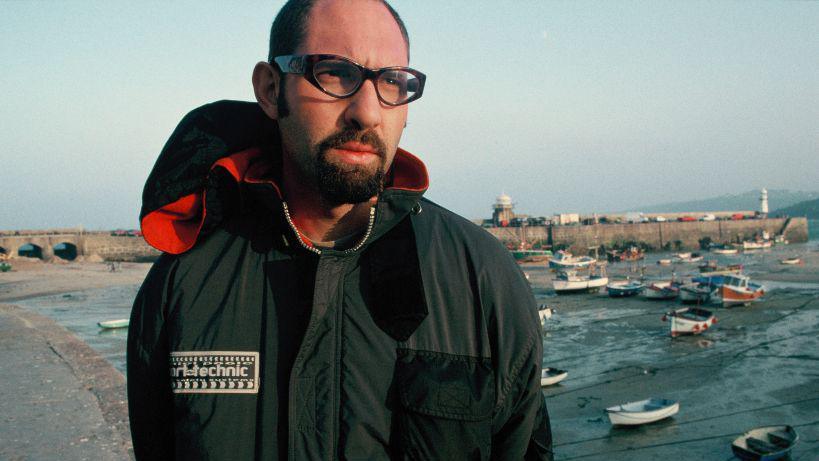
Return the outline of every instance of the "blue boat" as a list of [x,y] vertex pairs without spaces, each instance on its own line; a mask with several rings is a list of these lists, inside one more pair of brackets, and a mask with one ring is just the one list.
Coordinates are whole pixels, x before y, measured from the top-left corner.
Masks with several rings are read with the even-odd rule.
[[609,297],[626,297],[635,296],[641,293],[645,287],[645,286],[642,282],[633,280],[626,280],[622,281],[615,281],[611,282],[606,286]]

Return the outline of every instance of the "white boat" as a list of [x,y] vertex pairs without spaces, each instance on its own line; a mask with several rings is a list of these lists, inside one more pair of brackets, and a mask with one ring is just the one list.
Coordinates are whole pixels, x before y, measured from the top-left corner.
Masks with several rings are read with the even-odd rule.
[[797,265],[802,263],[802,262],[801,258],[797,257],[790,257],[792,258],[788,258],[781,260],[780,259],[780,263],[784,265]]
[[98,327],[105,329],[110,329],[125,328],[129,326],[129,319],[119,319],[115,320],[111,320],[103,321],[98,322]]
[[769,426],[756,428],[746,432],[732,442],[732,450],[735,456],[742,460],[762,460],[766,461],[784,459],[789,459],[786,458],[799,439],[797,432],[790,426],[785,425],[781,426]]
[[576,257],[570,253],[561,250],[554,254],[554,256],[549,261],[549,267],[555,269],[560,270],[575,269],[589,266],[597,262],[597,260],[589,256]]
[[601,275],[584,274],[580,275],[575,271],[560,271],[553,281],[553,287],[556,293],[560,294],[563,293],[591,291],[596,291],[608,284],[608,277]]
[[692,307],[693,308],[682,308],[666,313],[662,318],[663,321],[670,321],[670,336],[675,337],[684,334],[700,334],[715,324],[717,319],[712,312],[704,309]]
[[676,298],[679,294],[679,287],[671,281],[656,281],[648,284],[643,292],[644,297],[648,299],[657,299],[664,300]]
[[541,325],[544,325],[546,320],[551,318],[556,309],[549,307],[545,304],[541,304],[538,309],[538,313]]
[[544,368],[542,370],[540,382],[541,386],[547,386],[555,384],[561,381],[567,377],[568,372],[564,370],[560,370],[555,368]]
[[765,293],[765,289],[762,285],[750,282],[749,276],[734,274],[736,275],[726,275],[724,279],[723,284],[715,288],[711,295],[712,299],[717,303],[723,305],[724,307],[741,304],[747,306],[753,301],[762,297]]
[[679,288],[679,294],[680,300],[684,303],[703,303],[707,301],[714,287],[708,285],[704,285],[692,282],[692,283],[683,284]]
[[659,259],[657,262],[658,265],[670,265],[672,264],[672,260],[670,259]]
[[771,248],[772,244],[772,240],[757,240],[755,241],[744,241],[742,245],[744,250],[751,250],[764,249]]
[[698,262],[702,260],[703,256],[698,253],[692,253],[689,252],[685,253],[678,253],[674,255],[674,260],[678,262]]
[[654,422],[674,415],[679,412],[679,403],[673,400],[657,398],[651,398],[645,400],[618,405],[606,409],[610,420],[613,425],[639,425]]
[[723,247],[721,248],[715,248],[711,250],[712,253],[719,254],[727,255],[728,254],[735,254],[739,253],[737,248],[729,247]]

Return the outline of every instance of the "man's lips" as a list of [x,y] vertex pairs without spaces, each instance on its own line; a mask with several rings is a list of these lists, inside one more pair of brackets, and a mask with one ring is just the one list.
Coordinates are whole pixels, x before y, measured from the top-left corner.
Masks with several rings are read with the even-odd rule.
[[371,145],[353,141],[345,143],[338,147],[333,148],[333,150],[337,151],[344,160],[350,163],[367,163],[371,161],[372,157],[376,157],[380,156],[379,151]]

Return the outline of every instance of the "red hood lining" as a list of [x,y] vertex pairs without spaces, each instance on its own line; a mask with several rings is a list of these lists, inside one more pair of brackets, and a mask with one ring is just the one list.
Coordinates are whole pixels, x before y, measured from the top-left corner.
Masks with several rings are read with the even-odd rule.
[[[141,221],[141,227],[144,238],[151,246],[161,251],[172,254],[182,254],[193,247],[202,228],[207,214],[205,204],[206,188],[194,192],[145,215]],[[238,182],[252,183],[256,184],[265,183],[273,186],[278,196],[282,198],[281,190],[271,176],[271,164],[262,157],[262,151],[258,148],[251,148],[220,159],[212,165],[211,170],[217,167],[223,168]],[[428,188],[429,182],[426,167],[420,159],[399,147],[397,151],[388,175],[391,179],[386,188],[416,192],[423,192]],[[299,232],[300,236],[304,242],[312,246],[312,242]]]

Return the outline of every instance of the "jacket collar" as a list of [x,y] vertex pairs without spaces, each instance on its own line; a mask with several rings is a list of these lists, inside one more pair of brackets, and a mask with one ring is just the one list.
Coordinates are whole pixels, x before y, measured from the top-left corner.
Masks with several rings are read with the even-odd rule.
[[[278,150],[277,130],[264,122],[266,117],[256,104],[231,101],[222,101],[198,108],[185,117],[162,150],[145,186],[140,221],[145,240],[152,246],[166,253],[181,254],[191,249],[199,238],[220,224],[235,206],[242,189],[261,185],[273,191],[272,199],[280,201],[282,196],[277,182],[280,172],[275,159],[258,147],[241,147],[234,154],[227,150],[234,146],[267,144]],[[379,196],[372,239],[376,239],[396,225],[411,211],[428,187],[429,183],[426,167],[417,157],[399,148],[388,173],[385,189]]]

